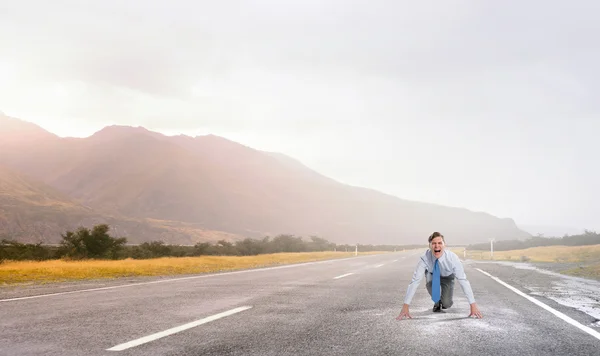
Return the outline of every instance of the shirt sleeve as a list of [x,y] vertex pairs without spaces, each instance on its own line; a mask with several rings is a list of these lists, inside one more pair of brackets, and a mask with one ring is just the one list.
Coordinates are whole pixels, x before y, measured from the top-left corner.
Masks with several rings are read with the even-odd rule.
[[406,295],[404,300],[404,304],[410,304],[411,301],[424,275],[426,269],[426,265],[422,259],[419,259],[419,262],[416,267],[411,281],[407,289]]
[[475,299],[473,293],[470,283],[468,280],[461,261],[456,256],[453,260],[453,272],[461,287],[468,300],[469,304],[475,303]]

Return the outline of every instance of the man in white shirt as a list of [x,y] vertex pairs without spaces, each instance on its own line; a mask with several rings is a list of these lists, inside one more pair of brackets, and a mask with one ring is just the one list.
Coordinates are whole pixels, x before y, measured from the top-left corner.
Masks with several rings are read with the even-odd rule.
[[482,315],[478,308],[470,285],[461,262],[457,255],[451,251],[445,249],[445,243],[444,236],[438,232],[434,232],[429,238],[430,249],[425,252],[420,258],[415,270],[411,281],[408,287],[401,312],[397,319],[400,320],[405,317],[412,318],[409,312],[409,305],[424,275],[426,276],[427,285],[427,289],[434,303],[433,312],[442,312],[442,309],[450,308],[453,304],[453,299],[454,279],[457,279],[469,302],[471,311],[469,317],[474,316],[482,319]]

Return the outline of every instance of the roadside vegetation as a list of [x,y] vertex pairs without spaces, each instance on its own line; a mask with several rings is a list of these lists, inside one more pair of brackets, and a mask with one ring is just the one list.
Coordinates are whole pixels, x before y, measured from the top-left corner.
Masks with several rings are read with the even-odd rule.
[[[600,244],[600,234],[593,231],[585,230],[584,234],[572,235],[566,235],[562,237],[545,237],[541,235],[535,236],[525,240],[506,240],[493,242],[494,251],[501,251],[520,250],[533,247],[556,246],[577,246],[596,245]],[[481,250],[485,251],[490,249],[490,242],[484,243],[474,244],[467,246],[467,250]]]
[[[525,241],[504,241],[494,242],[493,258],[490,249],[490,243],[467,246],[466,258],[476,260],[489,260],[556,264],[556,270],[564,274],[600,280],[600,235],[595,232],[586,231],[584,234],[559,238],[546,238],[538,236]],[[464,249],[453,250],[462,257]],[[509,249],[516,246],[535,246],[535,247]]]
[[208,273],[341,258],[354,256],[357,249],[359,255],[393,252],[422,246],[362,245],[339,245],[312,235],[308,240],[292,235],[281,235],[259,239],[248,238],[233,242],[221,240],[214,244],[203,242],[192,246],[170,245],[160,241],[152,241],[137,245],[127,245],[127,238],[114,237],[109,234],[109,225],[102,224],[89,229],[84,227],[62,234],[62,242],[57,246],[47,246],[40,244],[25,244],[5,239],[0,242],[0,285],[31,282],[39,283],[72,280],[142,276],[178,275],[183,274]]
[[[526,262],[545,262],[568,263],[600,262],[600,244],[596,245],[582,246],[556,246],[534,247],[526,249],[505,251],[496,251],[494,248],[493,260],[515,261]],[[469,251],[467,248],[467,258],[479,260],[492,260],[491,252],[489,250],[485,251]]]
[[[56,282],[72,280],[100,279],[126,277],[177,275],[219,272],[305,262],[352,257],[354,252],[301,252],[299,253],[278,253],[253,256],[212,256],[190,257],[164,257],[153,259],[97,260],[58,260],[36,261],[14,261],[6,262],[0,265],[0,284],[8,285],[31,282],[39,283]],[[363,251],[360,255],[373,253]]]
[[101,224],[90,229],[81,227],[75,231],[69,231],[61,235],[62,239],[58,246],[51,246],[39,244],[26,244],[4,239],[0,241],[0,261],[11,261],[75,260],[98,259],[107,260],[148,259],[166,257],[230,256],[253,256],[265,254],[311,252],[355,252],[357,248],[359,252],[385,251],[390,252],[406,249],[426,247],[418,245],[413,246],[387,245],[338,245],[318,236],[312,236],[307,240],[300,236],[288,235],[268,236],[261,239],[248,238],[232,242],[220,239],[217,243],[201,242],[192,246],[174,245],[166,244],[162,241],[153,241],[145,242],[139,245],[127,245],[127,238],[112,237],[109,233],[109,225]]

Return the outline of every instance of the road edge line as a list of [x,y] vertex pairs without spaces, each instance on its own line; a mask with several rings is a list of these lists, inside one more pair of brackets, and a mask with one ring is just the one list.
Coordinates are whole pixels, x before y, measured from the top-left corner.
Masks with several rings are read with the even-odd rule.
[[367,255],[363,256],[355,256],[346,258],[334,259],[330,259],[297,263],[286,264],[282,265],[257,268],[235,270],[226,272],[203,274],[184,277],[169,278],[155,281],[143,282],[113,286],[95,288],[52,293],[2,299],[0,299],[0,303],[7,302],[39,298],[78,293],[98,291],[115,289],[129,287],[180,281],[185,280],[225,276],[236,274],[267,271],[272,270],[298,267],[316,264],[327,263],[362,258],[367,258],[380,255]]
[[543,303],[537,299],[530,296],[524,293],[518,289],[504,282],[498,278],[478,268],[474,268],[478,271],[494,280],[500,284],[511,290],[517,294],[523,297],[553,314],[557,317],[570,324],[589,334],[599,340],[600,340],[600,333],[591,328],[584,325],[566,315]]

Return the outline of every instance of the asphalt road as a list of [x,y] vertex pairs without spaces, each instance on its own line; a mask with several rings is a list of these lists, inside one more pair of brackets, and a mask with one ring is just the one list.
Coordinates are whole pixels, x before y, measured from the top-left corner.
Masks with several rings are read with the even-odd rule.
[[[432,303],[422,282],[410,308],[414,319],[397,321],[406,288],[418,258],[417,251],[362,257],[276,268],[149,282],[104,284],[100,290],[68,292],[95,286],[77,284],[18,290],[0,290],[0,355],[376,355],[600,355],[600,328],[588,328],[595,320],[585,313],[537,296],[531,296],[520,285],[526,277],[512,281],[512,269],[488,264],[467,264],[465,268],[484,319],[468,318],[469,306],[459,284],[455,285],[455,305],[444,314],[431,312]],[[21,299],[29,295],[37,298]]]

